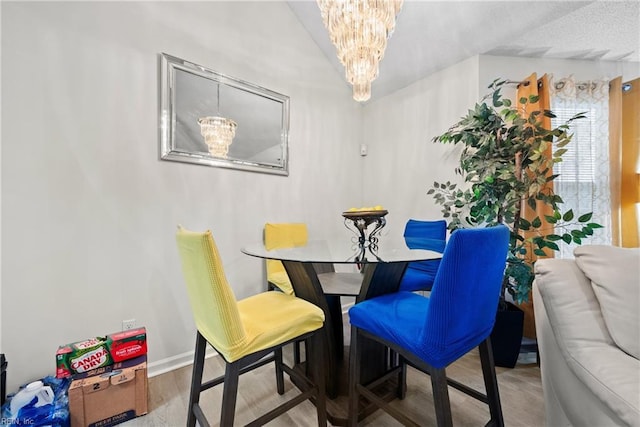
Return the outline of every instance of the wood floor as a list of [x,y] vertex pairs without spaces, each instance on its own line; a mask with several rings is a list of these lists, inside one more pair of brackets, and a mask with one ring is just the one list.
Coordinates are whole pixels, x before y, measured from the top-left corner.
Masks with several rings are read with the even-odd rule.
[[[518,364],[515,369],[497,368],[498,383],[506,426],[536,427],[544,425],[544,411],[539,367],[534,364]],[[183,368],[149,379],[149,413],[122,425],[126,427],[150,426],[157,427],[185,426],[187,411],[191,366]],[[270,364],[240,377],[235,425],[243,425],[295,394],[298,390],[285,378],[285,396],[279,396],[275,389],[274,365]],[[407,397],[404,401],[396,400],[392,404],[403,409],[408,415],[424,426],[435,425],[429,376],[409,368]],[[454,426],[482,426],[489,420],[488,409],[485,405],[449,387]],[[446,371],[449,377],[470,385],[484,392],[479,357],[476,350],[450,366]],[[270,423],[269,426],[316,426],[315,408],[308,400]],[[212,425],[217,426],[221,399],[222,384],[204,393],[201,398],[201,404]],[[388,427],[400,425],[393,418],[378,410],[359,425]],[[224,368],[218,356],[207,360],[205,368],[205,379],[222,374]],[[285,359],[290,359],[290,355],[285,354]]]

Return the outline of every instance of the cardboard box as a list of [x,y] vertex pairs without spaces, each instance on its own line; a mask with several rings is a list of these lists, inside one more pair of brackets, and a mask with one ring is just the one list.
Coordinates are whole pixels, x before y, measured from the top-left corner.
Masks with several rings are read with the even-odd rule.
[[121,369],[114,370],[106,373],[72,381],[69,387],[68,396],[71,427],[109,427],[148,413],[148,394],[147,365],[145,361],[137,365]]

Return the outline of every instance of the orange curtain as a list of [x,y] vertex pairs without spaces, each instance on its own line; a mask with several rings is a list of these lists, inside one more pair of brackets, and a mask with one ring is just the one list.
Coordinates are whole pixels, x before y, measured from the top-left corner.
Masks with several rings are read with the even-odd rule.
[[[550,110],[549,80],[546,74],[538,80],[535,72],[518,85],[517,94],[517,99],[524,97],[528,99],[531,96],[538,96],[538,101],[534,103],[529,102],[523,106],[519,104],[520,110],[523,116],[528,116],[534,111]],[[522,217],[531,221],[537,216],[543,219],[545,215],[553,216],[553,211],[549,205],[541,203],[538,204],[536,210],[532,209],[523,201]],[[551,129],[551,119],[541,114],[539,118],[543,127]],[[542,189],[544,193],[553,191],[553,182],[548,182]],[[550,144],[544,154],[549,158],[552,156],[552,148]],[[553,257],[553,251],[545,248],[546,257]],[[523,233],[525,238],[533,236],[536,233],[527,232]],[[535,255],[531,253],[533,260],[538,259]],[[547,175],[554,173],[550,170]]]
[[611,224],[612,245],[617,246],[621,246],[621,177],[622,155],[622,78],[618,77],[610,81],[609,96],[609,147],[610,169]]
[[[611,201],[612,233],[612,244],[616,246],[631,247],[639,247],[638,224],[639,220],[637,206],[640,201],[640,177],[638,169],[640,165],[638,149],[640,142],[640,124],[638,120],[640,116],[640,79],[622,84],[622,78],[618,77],[610,82],[609,105],[610,173]],[[622,89],[627,86],[627,90]]]
[[[538,101],[533,103],[529,102],[523,106],[518,103],[521,114],[528,117],[531,112],[535,111],[550,110],[549,82],[548,77],[545,73],[539,80],[536,73],[532,73],[518,85],[516,102],[523,97],[529,99],[530,96],[538,96]],[[525,313],[523,335],[528,338],[535,338],[536,336],[532,298],[529,294],[529,302],[519,306]],[[539,203],[534,211],[523,200],[522,213],[522,217],[531,221],[537,216],[544,219],[544,215],[553,215],[553,212],[549,205]],[[551,119],[541,114],[539,118],[546,129],[551,129]],[[548,182],[542,190],[544,192],[553,191],[553,182]],[[550,144],[545,153],[550,159],[552,155],[552,148]],[[545,248],[546,257],[553,257],[553,251]],[[523,232],[524,238],[531,237],[535,233],[527,232]],[[529,252],[533,260],[539,258],[530,250]],[[550,176],[553,172],[551,170],[548,173]]]
[[639,247],[638,225],[639,221],[637,210],[640,202],[640,162],[639,157],[640,135],[640,95],[640,77],[621,86],[629,88],[622,91],[622,116],[621,123],[622,127],[621,138],[622,142],[621,151],[620,209],[621,213],[620,221],[621,229],[621,246],[626,247]]

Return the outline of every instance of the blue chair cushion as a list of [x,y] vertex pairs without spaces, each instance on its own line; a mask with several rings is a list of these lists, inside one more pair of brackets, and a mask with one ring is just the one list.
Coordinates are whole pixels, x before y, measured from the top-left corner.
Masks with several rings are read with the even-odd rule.
[[425,324],[424,320],[430,304],[430,299],[412,292],[398,292],[360,302],[349,309],[350,324],[388,341],[396,344],[412,353],[423,361],[436,368],[445,367],[465,354],[471,349],[479,345],[486,337],[477,337],[469,341],[465,340],[455,345],[438,348],[427,345],[421,340],[415,338],[425,336]]
[[353,306],[349,310],[349,316],[351,325],[369,332],[384,339],[397,344],[404,348],[412,348],[416,342],[416,338],[421,336],[425,325],[424,321],[429,304],[429,298],[410,292],[397,292],[366,300]]

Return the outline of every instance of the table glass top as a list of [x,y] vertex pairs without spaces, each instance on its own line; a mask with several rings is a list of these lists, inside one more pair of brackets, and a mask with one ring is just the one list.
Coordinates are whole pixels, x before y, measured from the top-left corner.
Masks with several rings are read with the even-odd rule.
[[341,264],[391,262],[404,262],[421,261],[441,258],[442,254],[434,251],[408,248],[404,239],[394,239],[387,236],[381,237],[377,245],[366,245],[363,250],[357,243],[352,242],[350,238],[344,237],[321,240],[309,240],[305,246],[291,248],[267,250],[262,242],[248,245],[242,248],[242,252],[249,255],[267,259],[274,259],[288,261]]

